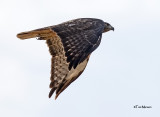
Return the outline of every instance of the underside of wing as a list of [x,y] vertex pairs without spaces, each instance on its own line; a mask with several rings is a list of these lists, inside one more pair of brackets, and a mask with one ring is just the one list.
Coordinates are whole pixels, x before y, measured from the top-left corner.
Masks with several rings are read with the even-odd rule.
[[69,62],[67,62],[67,57],[65,56],[65,52],[64,47],[59,36],[58,36],[51,39],[46,40],[47,44],[48,44],[49,50],[52,56],[51,74],[50,80],[51,80],[50,86],[51,90],[49,94],[49,96],[50,98],[55,91],[56,91],[56,95],[55,100],[59,95],[59,94],[67,88],[74,80],[78,78],[78,77],[84,70],[88,62],[89,57],[83,62],[80,64],[75,68],[69,69]]
[[51,97],[55,90],[57,90],[65,79],[65,78],[69,72],[68,65],[69,67],[69,63],[67,63],[67,58],[65,57],[65,53],[63,45],[60,38],[58,36],[51,39],[46,40],[47,44],[48,44],[49,50],[52,56],[51,64],[52,62],[51,69],[51,74],[50,81],[51,79],[50,88],[52,88],[49,94],[49,97]]

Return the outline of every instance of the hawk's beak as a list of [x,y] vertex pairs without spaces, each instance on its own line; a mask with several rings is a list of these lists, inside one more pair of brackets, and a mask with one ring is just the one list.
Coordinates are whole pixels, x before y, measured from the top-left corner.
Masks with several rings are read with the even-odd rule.
[[114,27],[110,26],[109,29],[113,31],[114,31]]
[[114,28],[113,26],[111,30],[115,31],[114,30]]

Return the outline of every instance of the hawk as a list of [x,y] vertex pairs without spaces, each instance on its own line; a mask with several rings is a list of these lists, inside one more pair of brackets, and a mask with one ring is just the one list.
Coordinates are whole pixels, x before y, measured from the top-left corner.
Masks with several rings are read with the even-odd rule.
[[91,18],[79,18],[56,25],[51,26],[38,29],[17,34],[17,37],[23,40],[26,39],[33,38],[37,37],[38,40],[46,40],[47,45],[48,45],[51,56],[52,56],[51,61],[51,74],[50,78],[51,82],[49,87],[51,88],[49,95],[49,99],[56,90],[56,94],[55,99],[59,96],[59,94],[63,91],[74,81],[81,75],[85,68],[87,64],[91,54],[99,45],[101,41],[102,35],[102,33],[112,30],[114,31],[114,29],[110,24],[99,19]]

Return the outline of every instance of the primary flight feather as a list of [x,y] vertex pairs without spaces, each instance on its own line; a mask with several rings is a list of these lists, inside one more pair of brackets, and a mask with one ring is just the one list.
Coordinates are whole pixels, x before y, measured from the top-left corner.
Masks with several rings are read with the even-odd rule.
[[52,65],[51,66],[51,75],[50,79],[51,81],[50,86],[51,90],[49,94],[50,98],[55,91],[56,91],[56,95],[55,100],[59,95],[62,91],[63,91],[75,80],[79,77],[84,70],[88,62],[89,58],[91,54],[99,45],[101,41],[102,33],[115,29],[109,24],[99,19],[89,18],[80,18],[78,19],[77,19],[66,22],[60,24],[47,27],[34,30],[17,34],[17,37],[23,40],[26,39],[38,37],[38,40],[46,40],[47,45],[48,45],[51,56],[52,56],[51,61]]

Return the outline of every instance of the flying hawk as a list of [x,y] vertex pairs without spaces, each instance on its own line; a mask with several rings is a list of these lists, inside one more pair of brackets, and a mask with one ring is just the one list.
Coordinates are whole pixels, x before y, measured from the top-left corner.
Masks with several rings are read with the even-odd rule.
[[56,90],[56,94],[55,99],[59,96],[59,94],[63,91],[75,80],[79,77],[84,70],[88,62],[89,58],[91,54],[99,45],[101,41],[102,35],[102,33],[115,29],[109,24],[99,19],[89,18],[80,18],[78,19],[77,19],[66,22],[60,24],[47,27],[34,30],[17,34],[17,37],[23,40],[26,39],[38,37],[38,40],[46,40],[47,45],[48,45],[51,56],[52,56],[51,61],[52,65],[51,66],[51,74],[50,81],[51,79],[50,87],[51,89],[49,95],[49,99]]

